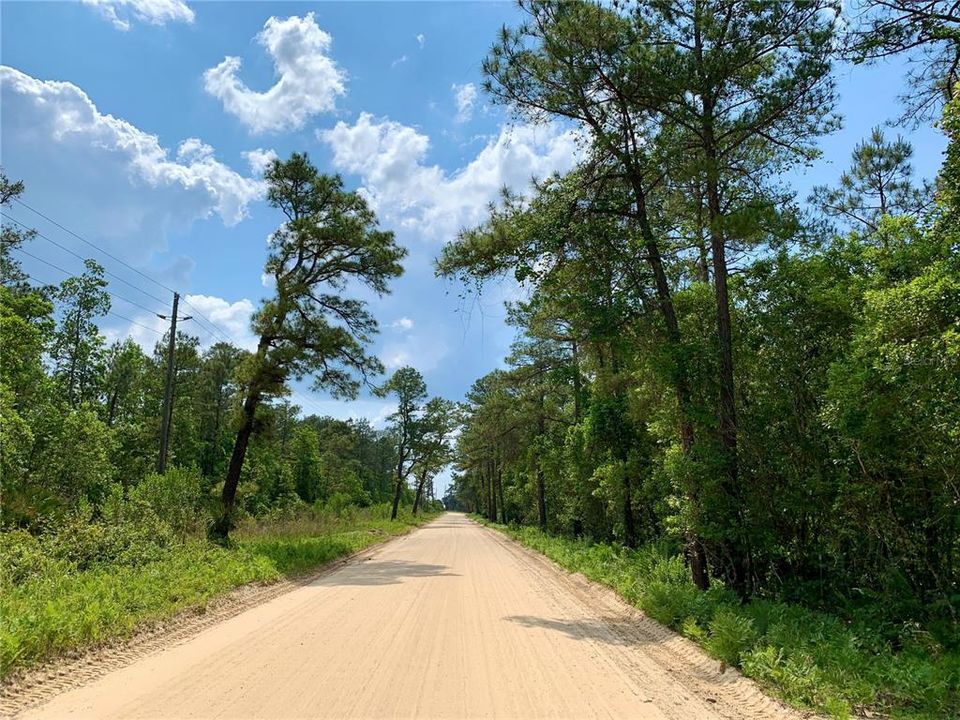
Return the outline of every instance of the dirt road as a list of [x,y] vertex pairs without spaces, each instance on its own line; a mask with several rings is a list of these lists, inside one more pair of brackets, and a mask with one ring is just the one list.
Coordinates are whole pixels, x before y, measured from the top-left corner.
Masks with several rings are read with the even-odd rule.
[[341,718],[536,718],[541,717],[708,720],[712,718],[790,717],[794,716],[733,671],[723,673],[693,645],[638,614],[607,591],[561,571],[547,561],[459,515],[448,514],[432,524],[377,549],[371,555],[206,630],[188,640],[149,655],[28,711],[24,718]]

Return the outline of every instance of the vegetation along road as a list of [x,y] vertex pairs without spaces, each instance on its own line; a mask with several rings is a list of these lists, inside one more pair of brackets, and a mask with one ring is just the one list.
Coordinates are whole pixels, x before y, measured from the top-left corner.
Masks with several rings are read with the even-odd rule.
[[154,652],[25,713],[28,718],[347,717],[523,717],[714,718],[788,717],[792,714],[732,669],[726,672],[689,642],[646,619],[602,589],[561,571],[549,561],[453,512],[316,580],[208,629],[185,642]]

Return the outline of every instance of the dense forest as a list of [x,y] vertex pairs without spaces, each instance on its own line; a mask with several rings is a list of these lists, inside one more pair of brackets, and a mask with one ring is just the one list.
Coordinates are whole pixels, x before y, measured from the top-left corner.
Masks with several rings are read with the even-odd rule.
[[[524,1],[525,23],[504,30],[484,61],[487,93],[520,117],[574,122],[584,130],[584,160],[571,173],[541,181],[530,198],[506,195],[481,226],[467,230],[442,250],[437,272],[477,286],[503,276],[520,284],[526,296],[507,307],[518,336],[504,367],[477,380],[469,394],[466,427],[457,440],[457,477],[450,501],[500,522],[533,525],[559,535],[637,548],[664,543],[682,553],[690,582],[702,591],[714,586],[741,598],[777,598],[850,616],[871,612],[901,644],[904,628],[923,627],[948,646],[956,647],[960,606],[960,107],[956,92],[960,15],[953,3],[866,2],[840,25],[831,2],[725,2],[559,3]],[[834,65],[881,61],[911,49],[913,61],[900,129],[879,127],[854,147],[837,181],[800,198],[784,179],[819,160],[818,140],[838,126]],[[936,181],[914,177],[908,130],[933,122],[950,143]]]

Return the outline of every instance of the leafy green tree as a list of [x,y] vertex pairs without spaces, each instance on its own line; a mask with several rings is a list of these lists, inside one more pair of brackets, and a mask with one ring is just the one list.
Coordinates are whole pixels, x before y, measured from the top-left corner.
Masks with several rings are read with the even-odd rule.
[[84,262],[86,270],[81,276],[68,278],[53,292],[60,306],[61,319],[50,352],[55,369],[54,376],[63,388],[67,402],[74,407],[83,401],[91,398],[96,391],[96,382],[101,370],[104,341],[95,322],[96,318],[108,312],[111,306],[103,267],[89,259]]
[[378,326],[361,300],[346,295],[347,286],[362,285],[381,295],[388,291],[387,281],[400,275],[404,250],[396,245],[392,233],[377,229],[376,218],[361,195],[343,190],[341,178],[321,175],[304,154],[294,154],[287,162],[275,161],[265,174],[268,202],[285,216],[285,221],[271,237],[266,271],[275,281],[275,295],[263,303],[253,318],[253,329],[259,337],[256,351],[242,367],[244,399],[241,418],[222,493],[222,515],[211,527],[212,537],[227,537],[245,454],[254,428],[257,410],[264,398],[281,394],[288,379],[313,376],[314,387],[326,389],[336,396],[353,396],[360,387],[355,373],[364,378],[381,370],[381,364],[364,350]]
[[[18,225],[11,224],[4,218],[0,232],[0,282],[5,287],[16,293],[29,291],[30,287],[26,273],[22,269],[21,264],[11,253],[30,240],[37,234],[33,229],[25,229]],[[11,181],[0,169],[0,206],[9,206],[12,202],[21,196],[25,189],[23,181]]]
[[33,462],[32,471],[44,487],[63,500],[68,507],[74,507],[83,500],[95,506],[105,499],[116,478],[111,458],[114,440],[111,432],[88,404],[68,410],[65,415],[58,417],[56,427],[41,446]]
[[382,397],[395,396],[397,401],[397,410],[389,416],[395,440],[395,458],[394,489],[391,513],[391,521],[396,519],[401,498],[416,459],[415,451],[421,435],[421,416],[427,395],[426,386],[420,373],[414,368],[407,366],[399,368],[384,384],[377,388],[377,394]]
[[422,506],[426,495],[430,493],[433,478],[452,461],[451,435],[459,425],[459,416],[457,403],[437,397],[429,400],[424,407],[420,430],[414,450],[415,459],[411,470],[417,479],[413,512],[414,516]]
[[880,128],[875,128],[869,137],[854,148],[851,168],[842,174],[837,187],[833,188],[823,185],[814,187],[810,200],[827,216],[840,219],[847,227],[858,228],[867,233],[875,232],[880,218],[885,215],[910,215],[919,218],[931,204],[934,190],[927,182],[918,188],[912,181],[913,170],[910,161],[914,150],[909,142],[900,137],[889,143]]
[[201,380],[197,398],[201,434],[204,444],[200,466],[206,476],[211,476],[222,471],[229,451],[227,444],[228,432],[232,424],[233,412],[238,390],[236,375],[246,352],[224,342],[217,342],[202,354]]
[[322,478],[321,457],[318,437],[315,431],[308,427],[302,426],[297,428],[294,432],[290,448],[292,459],[292,476],[297,493],[303,501],[311,504],[324,498],[326,494],[322,486]]

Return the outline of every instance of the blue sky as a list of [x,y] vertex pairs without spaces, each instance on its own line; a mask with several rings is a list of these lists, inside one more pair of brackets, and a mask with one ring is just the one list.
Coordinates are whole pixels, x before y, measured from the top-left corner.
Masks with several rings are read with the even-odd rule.
[[[518,16],[513,4],[495,2],[373,3],[185,2],[181,0],[102,0],[98,2],[5,2],[0,8],[3,74],[0,158],[8,176],[26,181],[25,202],[167,285],[175,288],[238,344],[251,343],[246,319],[268,290],[260,283],[267,237],[278,222],[277,213],[264,205],[258,168],[265,157],[306,150],[322,171],[343,173],[348,186],[366,189],[383,222],[410,251],[405,273],[387,299],[371,301],[382,328],[375,349],[389,369],[410,363],[422,370],[431,393],[459,399],[475,379],[500,364],[513,334],[503,323],[502,298],[514,289],[490,287],[481,298],[461,299],[462,289],[433,277],[432,260],[459,227],[477,222],[501,185],[523,191],[530,177],[568,169],[573,161],[574,133],[567,127],[514,125],[482,96],[480,63],[502,23],[513,24]],[[804,194],[813,184],[833,181],[847,163],[852,146],[874,126],[897,116],[903,66],[898,62],[871,68],[837,69],[844,129],[823,140],[824,159],[787,179]],[[162,299],[169,294],[115,262],[96,255],[64,231],[16,206],[8,214],[83,255],[92,254],[112,271]],[[391,408],[384,401],[366,396],[349,404],[299,390],[293,399],[310,412],[382,418]],[[910,132],[918,173],[931,177],[939,166],[944,140],[934,129]],[[101,324],[109,338],[131,334],[148,348],[160,336],[110,315]],[[78,271],[81,261],[39,238],[29,250],[67,270]],[[162,323],[141,309],[115,299],[114,312],[159,331]],[[57,282],[64,276],[43,263],[27,261],[27,270],[44,281]],[[160,303],[116,282],[111,290],[152,309]],[[214,333],[198,331],[206,344]]]

